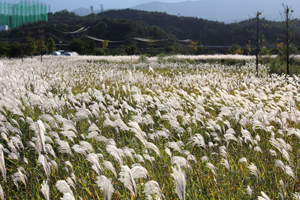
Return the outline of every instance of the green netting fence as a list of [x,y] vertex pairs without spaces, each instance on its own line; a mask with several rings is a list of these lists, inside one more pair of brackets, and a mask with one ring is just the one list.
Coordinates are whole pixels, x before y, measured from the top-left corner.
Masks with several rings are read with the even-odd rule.
[[4,3],[0,2],[0,25],[8,25],[9,29],[21,26],[22,25],[31,23],[42,20],[44,21],[48,21],[48,14],[49,6],[45,3],[44,3],[37,1],[31,1],[21,0],[20,2],[16,4]]

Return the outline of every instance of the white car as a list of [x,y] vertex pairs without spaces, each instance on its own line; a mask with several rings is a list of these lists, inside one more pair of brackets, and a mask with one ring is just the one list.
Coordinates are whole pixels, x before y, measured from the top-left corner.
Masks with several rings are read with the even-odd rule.
[[60,56],[61,54],[61,52],[59,51],[55,51],[53,52],[49,55]]
[[62,55],[67,56],[77,56],[79,54],[76,52],[66,52]]

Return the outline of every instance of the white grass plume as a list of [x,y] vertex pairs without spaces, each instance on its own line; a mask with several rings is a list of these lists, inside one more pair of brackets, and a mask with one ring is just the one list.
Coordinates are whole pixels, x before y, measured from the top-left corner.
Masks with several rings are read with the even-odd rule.
[[65,164],[71,168],[71,171],[73,171],[73,167],[70,161],[65,161]]
[[220,149],[220,154],[224,156],[225,158],[225,159],[223,158],[221,162],[221,164],[225,166],[228,170],[229,172],[231,171],[231,167],[229,158],[228,154],[226,150],[226,147],[222,146],[218,149]]
[[65,153],[70,155],[73,156],[72,151],[70,147],[68,142],[64,140],[61,140],[57,139],[56,142],[57,142],[59,146],[58,148],[58,152],[62,153],[63,154]]
[[65,180],[60,180],[56,182],[56,186],[59,191],[60,192],[64,194],[70,193],[73,197],[73,193],[70,187]]
[[231,167],[230,164],[227,159],[222,158],[221,160],[221,164],[225,166],[229,172],[231,171]]
[[197,161],[194,155],[192,155],[188,150],[184,150],[182,151],[183,153],[187,158],[187,160],[191,160],[195,162],[197,162]]
[[289,163],[289,165],[293,165],[292,164],[288,151],[287,151],[284,149],[282,149],[282,155]]
[[42,121],[40,120],[38,120],[35,124],[36,127],[34,128],[37,139],[35,145],[35,147],[38,153],[42,153],[44,154],[46,153],[45,144],[45,138],[46,130],[44,125]]
[[56,157],[55,151],[54,151],[52,146],[50,145],[52,144],[47,144],[45,145],[46,151],[46,152],[53,156],[55,159]]
[[149,154],[143,154],[144,159],[150,161],[151,165],[153,165],[152,160],[153,157],[154,162],[155,160],[153,156],[152,158],[151,158]]
[[26,187],[27,187],[26,180],[27,179],[26,175],[21,172],[20,167],[19,167],[17,172],[16,172],[13,174],[12,175],[13,182],[17,188],[18,189],[19,189],[18,186],[18,181],[22,182],[25,186]]
[[258,196],[258,200],[270,200],[270,199],[265,193],[261,191],[262,196]]
[[67,139],[73,142],[74,142],[74,139],[72,138],[77,138],[77,135],[72,131],[61,131],[60,133],[66,137],[67,137]]
[[115,146],[111,145],[107,145],[106,147],[106,151],[113,157],[114,157],[115,160],[117,160],[120,166],[123,165],[123,159],[121,154],[119,150],[119,148],[118,150]]
[[269,141],[271,145],[275,147],[281,154],[282,150],[280,146],[280,144],[275,138],[271,138]]
[[126,188],[130,190],[130,191],[133,195],[135,198],[137,195],[137,188],[136,183],[132,175],[130,168],[126,165],[122,165],[121,168],[121,172],[119,174],[120,178],[119,179],[124,185]]
[[136,160],[141,163],[141,162],[145,163],[143,156],[139,155],[140,154],[136,154],[135,153],[134,158],[138,159]]
[[296,193],[293,193],[293,199],[296,200],[300,200],[300,195],[297,191]]
[[[6,200],[4,198],[4,192],[1,185],[0,186],[0,196],[2,200]],[[46,198],[46,200],[47,200],[47,199]]]
[[2,144],[0,144],[0,170],[1,170],[4,181],[6,182],[7,178],[6,180],[6,172],[5,161],[4,157],[3,148]]
[[156,154],[160,157],[161,157],[161,153],[157,146],[154,144],[150,142],[147,142],[146,145],[147,148],[152,149],[155,153],[156,151]]
[[224,137],[227,143],[229,143],[231,139],[232,140],[233,140],[237,142],[238,144],[239,142],[239,141],[236,137],[236,136],[230,133],[226,133],[225,135],[224,133]]
[[47,161],[46,157],[42,154],[40,154],[38,158],[38,163],[39,163],[43,166],[45,173],[47,177],[48,180],[51,173],[51,169]]
[[276,151],[272,149],[270,149],[269,152],[271,156],[275,156],[276,158],[277,154]]
[[205,149],[206,147],[205,141],[202,135],[198,134],[195,134],[195,135],[189,138],[188,141],[187,145],[191,145],[192,147],[196,145],[197,147],[201,147]]
[[125,147],[122,149],[124,153],[127,157],[129,157],[134,163],[134,159],[132,153],[134,153],[136,152],[132,149],[127,148],[129,147]]
[[75,132],[76,134],[77,132],[76,126],[73,121],[69,120],[66,120],[66,118],[63,122],[63,130],[66,131],[71,130]]
[[296,177],[293,170],[290,166],[287,165],[285,166],[286,174],[290,175],[296,182]]
[[105,169],[111,171],[114,175],[117,179],[117,174],[115,169],[111,162],[109,161],[105,161],[102,163]]
[[154,194],[157,194],[165,200],[165,198],[161,191],[161,190],[158,183],[156,181],[150,180],[152,181],[148,181],[145,185],[144,188],[144,192],[146,196]]
[[147,142],[145,138],[146,137],[146,133],[142,131],[137,122],[131,121],[127,124],[131,127],[130,130],[135,133],[135,135],[142,143],[146,148],[146,144]]
[[174,179],[175,187],[175,191],[177,194],[180,200],[185,200],[186,181],[185,174],[181,169],[182,168],[177,169],[176,167],[171,167],[173,171],[173,173],[171,174]]
[[172,158],[172,154],[169,148],[167,147],[165,147],[165,151],[167,154],[167,156],[168,154],[170,158]]
[[283,181],[281,180],[279,180],[279,182],[281,185],[283,189],[284,193],[284,197],[286,198],[286,187]]
[[192,168],[190,164],[184,157],[178,156],[173,156],[171,160],[172,165],[176,164],[181,167],[184,167],[189,170],[192,170]]
[[101,167],[100,161],[98,155],[94,153],[91,153],[87,155],[87,160],[96,167],[96,170],[93,168],[97,173],[99,176],[100,174],[99,169],[102,173],[103,172],[102,165]]
[[80,141],[79,143],[83,150],[88,153],[93,153],[94,151],[94,149],[90,143],[85,141]]
[[120,129],[124,131],[128,131],[129,129],[125,123],[123,122],[121,118],[119,118],[115,120],[115,125],[120,128]]
[[72,187],[75,191],[75,185],[73,181],[70,177],[67,177],[66,181],[70,187]]
[[240,158],[238,162],[243,162],[247,165],[245,166],[248,166],[247,158],[246,157],[242,157],[241,160]]
[[97,138],[95,137],[100,136],[97,131],[91,131],[91,133],[90,131],[86,137],[88,139]]
[[41,191],[43,195],[46,200],[50,200],[49,193],[49,188],[48,181],[44,180],[43,181],[43,182],[41,186]]
[[246,141],[247,141],[247,140],[251,142],[253,146],[255,144],[254,140],[250,132],[249,131],[242,128],[241,132],[242,134],[242,135]]
[[147,178],[148,174],[149,176],[147,169],[146,169],[139,164],[137,162],[135,165],[134,163],[131,167],[131,170],[132,176],[134,179],[139,178]]
[[253,192],[252,188],[248,185],[246,189],[247,194],[250,196],[250,200],[252,197],[252,192]]
[[284,163],[280,160],[276,160],[275,162],[275,166],[280,167],[286,174],[291,176],[294,180],[296,180],[296,176],[295,176],[294,172],[290,166],[286,165],[284,165]]
[[74,151],[75,152],[79,154],[84,154],[82,155],[86,156],[86,152],[80,145],[76,144],[72,146],[72,148]]
[[260,182],[261,180],[260,175],[258,170],[256,166],[256,164],[255,166],[252,162],[248,167],[248,168],[250,171],[250,173],[257,177],[259,180]]
[[212,173],[217,177],[218,176],[217,173],[215,166],[211,163],[209,163],[211,162],[207,163],[207,166],[210,170],[211,168]]
[[208,161],[209,161],[209,158],[207,156],[203,156],[201,159],[201,162]]
[[83,107],[82,107],[80,108],[79,108],[75,114],[75,116],[80,118],[81,119],[87,119],[92,116],[92,113],[87,109]]
[[111,179],[107,179],[106,177],[102,175],[103,176],[98,176],[97,178],[97,182],[96,182],[99,188],[103,191],[104,197],[105,200],[110,200],[114,191],[113,185],[111,183]]
[[89,132],[95,131],[100,132],[100,129],[93,123],[89,126],[88,131]]
[[183,146],[183,142],[181,141],[177,142],[167,142],[166,145],[167,147],[172,148],[172,149],[181,153],[182,152],[180,147]]
[[64,193],[62,198],[60,199],[63,200],[75,200],[75,198],[73,194],[69,193]]

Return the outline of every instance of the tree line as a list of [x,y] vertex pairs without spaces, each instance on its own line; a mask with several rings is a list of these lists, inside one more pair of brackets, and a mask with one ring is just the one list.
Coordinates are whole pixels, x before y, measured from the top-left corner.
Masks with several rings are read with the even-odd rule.
[[[5,56],[14,57],[26,55],[37,55],[51,52],[53,50],[78,51],[79,54],[108,55],[125,54],[136,53],[154,55],[161,53],[172,54],[210,54],[214,53],[249,54],[256,55],[254,49],[258,41],[254,39],[257,22],[256,16],[243,21],[229,24],[192,17],[186,17],[169,15],[165,13],[143,11],[128,9],[121,10],[111,10],[96,14],[92,13],[86,16],[79,16],[74,13],[64,10],[54,13],[49,13],[49,22],[47,23],[40,21],[32,24],[24,25],[18,28],[7,31],[0,32],[1,44],[0,55]],[[262,35],[260,53],[265,54],[270,53],[270,48],[273,48],[273,53],[277,53],[280,49],[277,44],[285,43],[283,35],[285,35],[285,29],[281,22],[269,21],[265,20],[259,26],[265,28],[261,28],[260,33]],[[294,19],[295,24],[292,31],[294,36],[290,41],[292,47],[300,46],[300,26],[299,19]],[[135,37],[139,37],[151,39],[163,39],[168,38],[171,39],[163,42],[140,42],[129,39]],[[37,47],[32,47],[36,51],[28,51],[28,38],[29,36],[36,41],[35,43]],[[87,35],[103,39],[109,42],[107,46],[102,42],[94,41],[86,37]],[[85,32],[73,34],[66,34],[66,32],[74,32],[82,27],[88,28]],[[194,42],[189,44],[179,42],[175,39],[190,39]],[[55,44],[53,48],[47,48],[49,43],[49,38],[53,38]],[[215,45],[224,46],[224,48],[205,48],[206,45]],[[117,40],[125,40],[121,43],[110,43]],[[44,30],[43,35],[38,30]]]

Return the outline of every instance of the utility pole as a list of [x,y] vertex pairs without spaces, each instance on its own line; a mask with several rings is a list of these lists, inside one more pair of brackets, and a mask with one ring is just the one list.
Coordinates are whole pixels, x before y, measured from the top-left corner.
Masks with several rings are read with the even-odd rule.
[[287,71],[287,75],[289,75],[289,60],[290,60],[289,56],[290,52],[289,53],[289,48],[293,34],[291,30],[294,26],[296,22],[295,21],[292,16],[293,10],[291,10],[291,5],[290,7],[287,5],[282,4],[283,8],[284,8],[284,12],[282,13],[280,13],[283,20],[284,20],[285,24],[285,28],[286,36],[285,34],[286,42],[286,50],[287,48],[286,55]]
[[92,14],[93,12],[93,6],[90,6],[91,12]]

